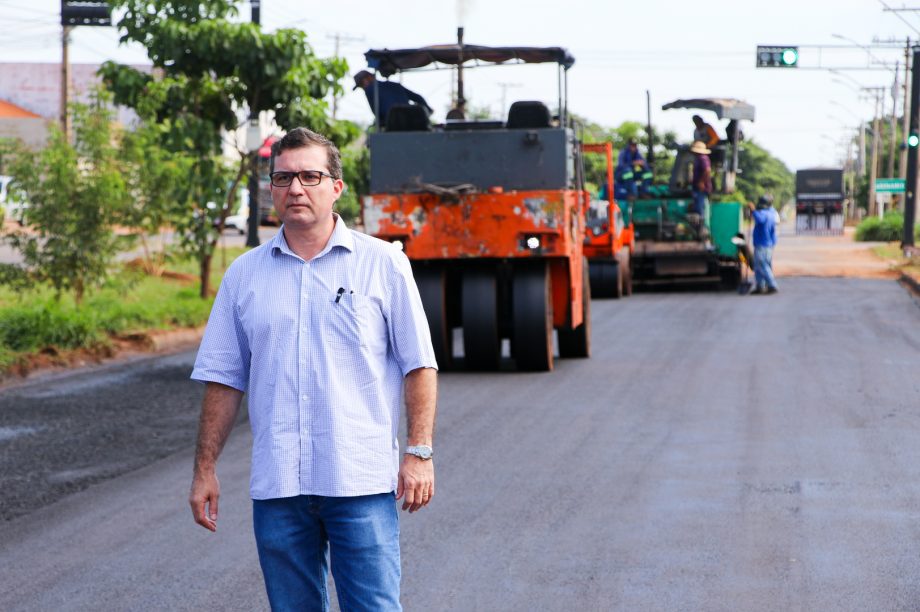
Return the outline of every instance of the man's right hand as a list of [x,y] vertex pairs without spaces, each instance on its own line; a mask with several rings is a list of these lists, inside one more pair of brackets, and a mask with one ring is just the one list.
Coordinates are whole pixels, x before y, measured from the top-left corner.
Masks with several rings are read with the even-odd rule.
[[194,519],[196,523],[213,532],[217,531],[218,507],[218,501],[220,493],[220,485],[216,473],[212,472],[208,474],[196,474],[193,479],[189,499]]

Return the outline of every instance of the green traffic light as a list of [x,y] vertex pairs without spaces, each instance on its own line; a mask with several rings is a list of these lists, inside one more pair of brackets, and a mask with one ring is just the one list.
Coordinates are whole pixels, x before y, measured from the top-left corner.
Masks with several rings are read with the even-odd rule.
[[789,66],[797,64],[798,55],[796,50],[792,49],[785,49],[782,54],[782,60],[783,64]]
[[908,138],[907,142],[910,147],[917,147],[920,142],[920,136],[915,133],[911,133]]

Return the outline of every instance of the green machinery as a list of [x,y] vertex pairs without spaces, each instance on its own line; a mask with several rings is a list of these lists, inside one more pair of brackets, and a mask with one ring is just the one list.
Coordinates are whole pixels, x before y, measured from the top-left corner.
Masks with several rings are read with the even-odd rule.
[[[692,174],[693,156],[687,144],[678,148],[669,184],[650,186],[646,195],[631,202],[627,213],[635,228],[635,250],[632,256],[632,274],[634,283],[642,285],[698,283],[736,288],[740,282],[742,261],[739,255],[738,236],[743,237],[743,204],[721,196],[715,202],[710,201],[707,218],[704,224],[692,211]],[[754,119],[754,107],[738,99],[708,99],[676,100],[663,106],[663,110],[674,108],[701,109],[715,112],[718,118],[731,120],[729,138],[715,146],[711,155],[713,177],[719,194],[732,194],[738,169],[739,147],[732,144],[740,141],[740,121]]]

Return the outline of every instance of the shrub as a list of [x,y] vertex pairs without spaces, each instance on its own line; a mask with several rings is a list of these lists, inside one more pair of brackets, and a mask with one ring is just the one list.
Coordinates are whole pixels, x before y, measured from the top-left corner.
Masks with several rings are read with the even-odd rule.
[[[898,211],[890,211],[885,214],[883,220],[875,216],[866,218],[857,226],[855,237],[856,241],[880,241],[885,242],[900,241],[903,237],[903,227],[904,221],[902,213]],[[915,229],[915,235],[920,238],[920,224]]]

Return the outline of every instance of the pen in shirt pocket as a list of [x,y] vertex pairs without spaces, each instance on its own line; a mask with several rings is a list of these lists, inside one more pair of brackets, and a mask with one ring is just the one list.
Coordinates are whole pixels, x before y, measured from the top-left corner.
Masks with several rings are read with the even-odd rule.
[[[342,296],[345,292],[345,289],[341,286],[337,291],[336,297],[334,301],[337,305],[339,303]],[[354,290],[350,290],[348,294],[354,294]]]

